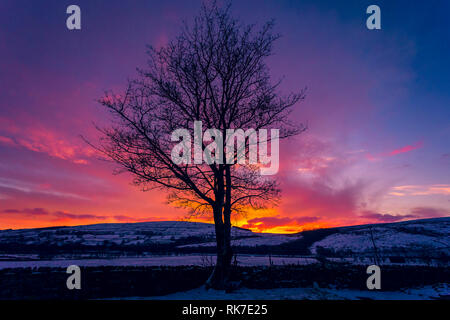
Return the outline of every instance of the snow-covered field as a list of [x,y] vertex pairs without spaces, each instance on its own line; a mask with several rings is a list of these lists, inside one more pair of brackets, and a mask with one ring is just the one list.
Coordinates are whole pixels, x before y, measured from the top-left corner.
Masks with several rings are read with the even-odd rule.
[[442,283],[437,285],[405,289],[401,291],[391,291],[336,289],[321,288],[317,286],[310,288],[286,288],[264,289],[254,289],[242,288],[230,293],[226,293],[218,290],[207,290],[203,287],[183,292],[179,292],[169,295],[153,297],[131,297],[126,299],[135,300],[237,300],[333,300],[357,300],[361,299],[384,300],[421,300],[438,299],[450,296],[450,284]]
[[[70,265],[77,265],[83,267],[114,266],[119,267],[123,267],[166,266],[210,266],[214,265],[216,258],[214,255],[204,255],[188,254],[190,255],[166,256],[161,256],[157,255],[133,258],[127,258],[123,257],[117,258],[97,259],[93,258],[85,259],[64,259],[42,260],[12,260],[0,261],[0,270],[10,268],[34,268],[45,267],[66,268]],[[278,256],[256,255],[237,255],[236,261],[237,265],[242,267],[257,266],[268,266],[273,265],[277,266],[290,265],[306,265],[319,262],[313,257]],[[355,265],[369,265],[374,263],[371,257],[363,257],[358,259],[350,258],[326,258],[330,263],[335,262],[341,263],[345,262]],[[382,261],[383,265],[407,265],[440,266],[443,264],[432,260],[427,262],[418,259],[400,263],[391,262],[387,260]]]
[[[82,266],[153,266],[204,265],[214,262],[214,257],[210,255],[215,244],[214,228],[212,224],[179,221],[112,224],[100,224],[83,226],[14,230],[0,230],[0,268],[51,266],[63,267],[73,263]],[[358,264],[370,262],[376,252],[384,263],[391,263],[389,256],[408,257],[409,261],[402,263],[431,264],[430,258],[439,258],[442,263],[450,254],[450,218],[437,218],[396,223],[345,227],[330,229],[324,233],[309,231],[308,235],[302,233],[289,235],[256,233],[240,228],[232,228],[232,243],[234,247],[254,248],[258,250],[238,255],[237,261],[240,266],[298,264],[316,263],[315,255],[327,255],[327,259]],[[293,251],[279,250],[285,257],[278,255],[276,249],[286,245]],[[295,249],[303,246],[306,253],[295,253]],[[270,246],[270,251],[257,249]],[[15,253],[15,247],[20,249]],[[272,253],[270,260],[268,252]]]
[[314,255],[319,247],[331,249],[335,252],[342,252],[363,253],[374,252],[374,246],[379,253],[399,254],[419,256],[425,254],[430,254],[434,251],[439,253],[444,252],[449,253],[450,243],[450,218],[441,218],[416,221],[410,221],[397,223],[374,225],[340,228],[339,232],[328,236],[321,240],[314,243],[311,247],[311,251]]
[[[102,266],[192,266],[212,266],[215,262],[215,255],[181,255],[179,256],[155,256],[149,257],[127,258],[105,259],[61,259],[47,260],[25,261],[0,261],[0,269],[13,268],[21,268],[58,267],[65,268],[71,265],[75,265],[87,267]],[[303,265],[317,262],[314,258],[302,257],[284,257],[280,256],[270,257],[266,256],[246,255],[237,256],[237,262],[239,266],[259,266],[280,265],[286,265],[290,264]]]
[[[188,241],[190,245],[198,245],[211,246],[215,245],[214,224],[179,221],[164,221],[162,222],[128,223],[108,224],[100,224],[70,227],[59,227],[35,229],[7,230],[0,230],[0,241],[25,244],[30,245],[43,244],[59,246],[71,244],[90,246],[95,246],[109,244],[113,244],[125,246],[133,245],[182,243],[184,241]],[[238,228],[233,228],[231,233],[233,244],[238,245],[254,246],[259,245],[275,245],[289,241],[299,236],[293,235],[265,234],[254,233],[249,230]]]
[[[252,233],[252,237],[248,234],[241,238],[238,238],[234,236],[231,242],[233,246],[249,246],[253,247],[256,246],[269,245],[274,246],[291,241],[297,239],[301,238],[301,236],[297,235],[273,234],[262,234]],[[180,248],[207,247],[211,247],[216,245],[215,241],[208,242],[193,244],[177,246]]]

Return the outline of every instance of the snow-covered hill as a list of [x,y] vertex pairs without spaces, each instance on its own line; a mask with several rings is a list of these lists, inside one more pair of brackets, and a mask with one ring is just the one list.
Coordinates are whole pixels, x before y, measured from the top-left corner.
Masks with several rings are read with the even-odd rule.
[[357,254],[372,253],[376,251],[380,254],[398,254],[403,256],[438,255],[450,252],[450,218],[438,218],[434,219],[417,220],[393,223],[338,228],[336,233],[330,235],[319,241],[314,242],[310,248],[312,253],[316,254],[319,248],[325,249],[325,251],[332,252],[343,255],[353,253]]
[[[178,221],[108,224],[99,224],[82,226],[13,230],[0,230],[0,260],[16,260],[22,257],[29,259],[46,259],[57,256],[64,259],[79,258],[110,258],[122,256],[122,252],[133,250],[134,255],[182,253],[212,253],[215,245],[214,227],[212,224]],[[380,255],[415,257],[427,256],[432,257],[450,256],[450,218],[436,218],[395,223],[355,226],[316,230],[291,235],[255,233],[241,228],[232,228],[232,242],[234,247],[241,248],[241,253],[254,254],[297,255],[322,255],[333,257],[373,256],[375,252]],[[94,255],[91,250],[97,250]]]
[[[39,245],[44,244],[48,246],[79,245],[90,246],[101,246],[111,244],[123,246],[161,244],[175,244],[179,247],[192,245],[215,246],[214,224],[179,221],[164,221],[162,222],[127,223],[109,224],[102,224],[68,227],[58,227],[31,229],[9,230],[0,230],[0,244],[10,243],[26,245]],[[275,245],[286,242],[298,237],[298,235],[258,234],[246,229],[232,227],[232,240],[234,245],[254,246],[259,245]]]

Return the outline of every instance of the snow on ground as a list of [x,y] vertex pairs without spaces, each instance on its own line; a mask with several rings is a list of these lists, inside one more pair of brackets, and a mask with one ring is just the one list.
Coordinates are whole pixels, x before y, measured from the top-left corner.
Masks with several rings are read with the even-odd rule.
[[[113,243],[124,246],[148,243],[172,243],[181,239],[197,238],[196,242],[200,243],[207,242],[213,242],[215,238],[215,230],[213,224],[181,221],[163,221],[161,222],[127,223],[107,224],[98,224],[82,226],[11,230],[0,230],[0,241],[9,243],[34,244],[40,244],[45,243],[51,245],[78,244],[92,246],[101,245],[107,242]],[[232,239],[239,239],[249,237],[265,237],[260,234],[255,234],[249,230],[238,228],[232,228]],[[285,241],[289,241],[290,237],[281,236]],[[269,235],[269,239],[274,238]]]
[[[17,260],[0,260],[0,269],[13,268],[29,268],[50,267],[65,268],[72,264],[84,267],[111,266],[120,266],[122,267],[131,266],[211,266],[215,264],[216,256],[207,254],[201,255],[191,254],[193,255],[186,255],[160,256],[156,255],[141,257],[128,257],[97,259],[99,258],[72,259],[34,260],[25,259]],[[259,266],[282,265],[306,265],[319,262],[312,256],[279,256],[253,255],[238,255],[237,260],[237,266]],[[356,265],[369,265],[373,263],[372,258],[368,257],[363,257],[356,260],[353,258],[328,258],[329,262],[348,263]],[[392,263],[387,260],[382,265],[416,265],[433,266],[440,264],[433,261],[410,260],[400,263]]]
[[207,290],[203,287],[183,292],[179,292],[163,296],[149,297],[131,297],[125,299],[134,300],[302,300],[306,299],[311,300],[355,300],[362,299],[385,300],[417,300],[447,298],[450,296],[449,284],[443,284],[407,289],[400,291],[355,290],[345,289],[340,290],[336,289],[321,288],[317,286],[310,288],[286,288],[264,289],[253,289],[241,288],[231,293],[227,293],[217,290]]
[[[407,234],[403,233],[398,233],[392,230],[381,230],[378,228],[374,230],[374,239],[377,249],[382,250],[390,249],[393,247],[399,247],[419,249],[436,248],[444,248],[450,246],[450,243],[447,245],[435,241],[435,237],[420,235]],[[317,251],[317,247],[332,248],[336,251],[352,250],[355,253],[373,250],[373,244],[369,233],[365,234],[361,233],[362,234],[334,234],[329,236],[324,239],[313,244],[310,250],[315,254]]]
[[[28,258],[26,254],[21,255],[6,248],[15,248],[30,245],[40,245],[40,253],[53,247],[68,248],[69,252],[62,252],[57,256],[54,263],[58,265],[61,263],[57,258],[65,258],[69,261],[78,261],[80,265],[159,265],[201,265],[205,260],[202,255],[192,256],[150,256],[152,245],[169,244],[167,251],[157,253],[170,254],[176,248],[198,248],[215,246],[214,224],[180,221],[164,221],[159,222],[104,224],[97,224],[84,226],[13,230],[0,230],[0,243],[6,251],[0,253],[0,269],[7,265],[28,266],[51,265],[52,261],[47,261],[45,255],[39,256],[31,251]],[[254,247],[268,245],[274,246],[293,241],[298,241],[293,245],[308,245],[313,255],[317,254],[319,247],[326,249],[351,263],[358,263],[357,258],[373,257],[374,249],[373,240],[381,257],[387,259],[391,256],[414,258],[444,257],[450,255],[450,218],[437,218],[396,223],[343,227],[331,229],[329,235],[324,238],[319,231],[316,235],[312,230],[308,235],[296,234],[291,235],[255,233],[249,230],[238,228],[232,228],[232,246]],[[126,248],[128,246],[138,246],[145,253],[137,258],[128,258],[116,257],[121,247]],[[240,256],[241,265],[267,265],[269,261],[268,256],[250,258],[256,262],[250,262],[248,257]],[[304,258],[294,258],[290,256],[282,259],[273,257],[274,264],[295,263],[304,264]],[[89,256],[89,250],[72,255],[72,244],[86,250],[97,246],[97,250]],[[8,261],[6,260],[35,260],[33,261]],[[84,258],[94,258],[89,261],[80,260]],[[98,250],[103,255],[99,258]],[[109,259],[102,259],[109,255]],[[39,257],[45,261],[38,261]]]
[[378,251],[389,251],[392,253],[405,251],[421,253],[425,252],[429,254],[429,250],[441,251],[450,249],[450,218],[434,219],[388,224],[348,227],[341,228],[337,233],[332,234],[321,240],[314,243],[310,248],[313,254],[317,253],[317,247],[332,249],[336,252],[350,250],[354,253],[359,253],[370,252],[374,250],[374,242]]
[[[13,268],[21,268],[58,267],[65,268],[70,265],[87,266],[159,266],[209,266],[214,264],[216,259],[214,255],[181,255],[179,256],[159,256],[132,258],[100,259],[73,259],[25,261],[0,261],[0,269]],[[303,265],[317,262],[314,258],[304,257],[294,257],[272,256],[269,261],[269,256],[243,255],[237,256],[237,262],[239,266],[269,266],[271,260],[273,265],[281,265],[292,264]]]
[[[94,258],[68,259],[38,260],[23,259],[19,260],[0,260],[0,269],[13,268],[28,268],[51,267],[64,268],[73,264],[86,267],[111,266],[131,267],[138,266],[212,266],[217,258],[213,255],[190,255],[168,256],[154,256],[127,258],[123,257],[119,258],[112,258],[98,259]],[[306,265],[318,262],[316,258],[312,256],[303,256],[299,257],[291,256],[275,256],[255,255],[239,255],[237,258],[237,266],[244,266],[297,265]],[[382,265],[437,266],[442,266],[442,262],[432,260],[428,261],[417,259],[408,259],[407,261],[395,263],[385,259]],[[328,262],[345,263],[349,263],[355,265],[369,265],[374,263],[373,258],[369,257],[361,257],[357,258],[327,258]]]
[[[123,246],[134,245],[166,244],[175,243],[179,248],[198,247],[208,247],[215,246],[214,224],[180,221],[164,221],[160,222],[100,224],[83,226],[12,230],[0,230],[0,243],[35,244],[40,244],[61,246],[70,244],[96,246],[112,243]],[[450,247],[450,218],[433,219],[410,221],[388,224],[381,224],[336,228],[333,233],[323,239],[319,238],[311,246],[312,253],[316,254],[318,246],[339,251],[351,250],[355,253],[373,251],[372,234],[376,245],[379,250],[392,249],[406,249],[423,250],[434,249],[439,250]],[[256,233],[240,228],[232,228],[232,245],[240,246],[279,245],[288,242],[301,239],[302,234],[272,234]]]
[[[247,236],[243,238],[234,239],[231,241],[233,246],[247,246],[251,247],[263,245],[278,245],[301,238],[301,235],[295,235],[273,234],[260,234],[254,233],[250,236]],[[178,246],[178,248],[201,247],[209,247],[217,245],[216,244],[215,240],[210,242],[206,242],[197,244],[193,244],[185,245]]]

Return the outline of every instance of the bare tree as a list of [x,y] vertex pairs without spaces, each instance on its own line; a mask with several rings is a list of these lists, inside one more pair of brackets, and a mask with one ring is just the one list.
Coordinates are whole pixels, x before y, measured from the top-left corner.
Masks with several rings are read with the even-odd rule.
[[[108,91],[100,102],[112,115],[112,125],[105,128],[98,128],[102,134],[96,148],[119,165],[121,171],[130,172],[134,178],[133,182],[145,191],[158,188],[168,191],[168,201],[179,207],[189,208],[191,214],[213,214],[217,246],[217,259],[215,268],[207,283],[208,287],[225,288],[233,254],[230,243],[231,215],[249,208],[262,208],[277,204],[280,191],[275,180],[260,175],[258,165],[253,164],[201,163],[187,163],[177,164],[172,161],[171,154],[174,144],[171,140],[173,130],[184,128],[194,135],[194,121],[203,121],[203,134],[208,127],[218,129],[225,138],[227,129],[236,128],[249,129],[276,128],[280,129],[280,138],[285,138],[299,133],[306,129],[303,125],[291,123],[288,117],[293,106],[304,98],[304,92],[283,96],[278,93],[279,82],[272,84],[265,59],[272,54],[272,46],[278,35],[273,33],[273,22],[268,22],[258,30],[253,25],[245,26],[231,16],[229,7],[221,8],[215,4],[203,5],[200,13],[191,24],[184,23],[179,35],[166,46],[158,49],[148,47],[149,62],[147,69],[140,69],[137,79],[130,81],[126,90],[121,96]],[[227,149],[224,143],[221,151],[225,154]],[[250,151],[247,144],[246,154]],[[204,141],[201,148],[206,148]]]

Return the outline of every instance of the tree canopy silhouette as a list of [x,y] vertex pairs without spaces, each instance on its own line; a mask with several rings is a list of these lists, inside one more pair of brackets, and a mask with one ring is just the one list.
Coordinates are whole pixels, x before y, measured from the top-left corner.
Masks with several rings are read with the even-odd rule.
[[[212,214],[215,226],[217,253],[216,266],[207,283],[211,287],[222,288],[226,285],[232,254],[230,241],[231,215],[249,208],[261,208],[276,205],[280,194],[276,179],[259,174],[259,164],[243,163],[175,163],[170,156],[174,146],[171,135],[176,129],[185,128],[194,136],[194,121],[203,121],[202,134],[208,128],[218,129],[225,136],[228,129],[279,129],[280,138],[290,137],[306,129],[303,125],[290,121],[289,116],[293,106],[304,98],[304,90],[282,96],[278,91],[280,82],[272,83],[265,60],[272,54],[273,45],[280,35],[273,33],[273,21],[269,22],[258,28],[254,25],[244,25],[232,17],[229,7],[221,8],[215,4],[203,5],[200,13],[191,24],[184,23],[179,35],[165,46],[158,48],[149,47],[148,54],[149,60],[147,68],[138,69],[138,77],[130,82],[122,95],[107,92],[100,102],[112,115],[111,126],[99,128],[102,135],[96,148],[119,165],[121,171],[132,173],[134,183],[145,191],[158,188],[168,191],[168,201],[176,206],[188,208],[191,214]],[[225,155],[227,147],[223,144],[218,146]],[[251,148],[249,143],[245,148],[246,156]],[[207,147],[204,141],[201,146],[203,152]]]

